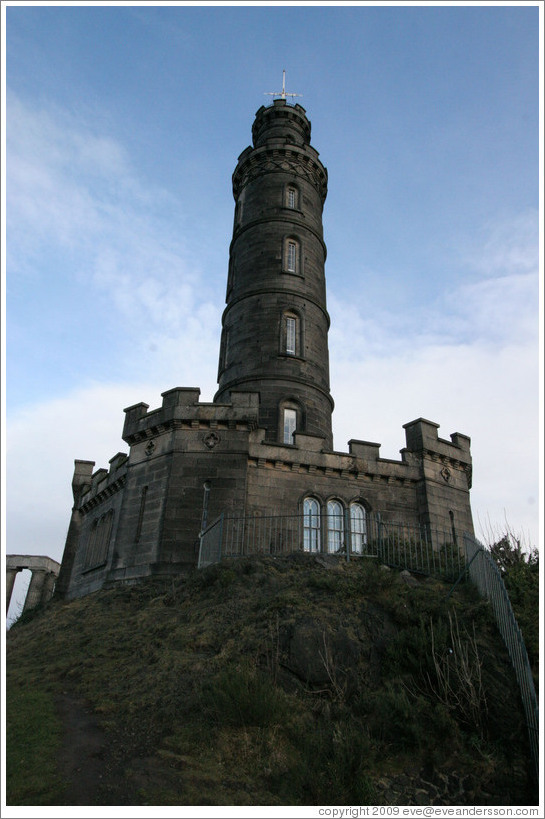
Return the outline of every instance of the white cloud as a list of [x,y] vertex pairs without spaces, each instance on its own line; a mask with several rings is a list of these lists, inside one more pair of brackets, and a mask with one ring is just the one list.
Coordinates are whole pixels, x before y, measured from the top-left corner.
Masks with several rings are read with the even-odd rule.
[[[77,287],[81,301],[92,303],[95,310],[99,309],[99,295],[103,296],[109,322],[115,326],[112,316],[117,315],[117,335],[112,340],[110,355],[117,355],[126,340],[132,338],[138,343],[144,334],[165,333],[183,333],[184,324],[198,316],[203,303],[213,304],[216,299],[201,268],[201,258],[183,241],[181,228],[186,220],[183,203],[167,192],[139,179],[122,147],[112,139],[96,133],[73,116],[61,111],[33,111],[14,95],[10,95],[7,155],[8,185],[9,285],[13,287],[21,275],[32,279],[33,287],[42,287],[47,295],[48,280],[57,285],[64,280]],[[202,246],[197,237],[193,244]]]
[[72,504],[71,483],[75,458],[96,461],[96,468],[107,467],[110,459],[119,451],[129,451],[121,436],[124,419],[123,408],[142,401],[149,403],[152,408],[161,404],[161,398],[156,385],[118,385],[96,384],[56,399],[25,408],[9,420],[7,425],[6,490],[8,511],[7,534],[8,552],[46,554],[56,560],[61,559]]
[[359,364],[332,361],[334,376],[332,388],[336,403],[334,418],[336,448],[344,452],[348,438],[362,438],[381,443],[381,457],[400,459],[399,451],[405,444],[403,424],[422,416],[440,424],[439,435],[449,441],[451,433],[458,432],[471,436],[474,473],[472,500],[475,524],[479,517],[501,523],[506,513],[513,529],[531,530],[533,541],[537,542],[538,478],[537,417],[537,352],[528,347],[514,345],[496,351],[475,346],[453,346],[420,348],[408,353],[402,358],[395,356],[369,359]]
[[539,502],[538,471],[538,416],[539,406],[537,213],[523,215],[484,231],[480,251],[472,251],[472,276],[434,306],[410,317],[390,314],[368,317],[355,300],[348,305],[331,298],[332,327],[330,334],[332,393],[336,402],[334,425],[336,447],[343,452],[349,438],[364,438],[382,444],[381,457],[397,458],[406,441],[401,425],[421,416],[440,424],[439,436],[448,439],[454,431],[471,436],[474,473],[472,500],[475,523],[490,521],[500,527],[507,518],[513,530],[528,533],[533,543],[537,543]]
[[535,274],[539,265],[539,247],[538,243],[539,229],[538,213],[531,208],[521,213],[485,224],[476,238],[476,245],[466,253],[466,264],[482,275],[495,277],[503,275],[531,273]]

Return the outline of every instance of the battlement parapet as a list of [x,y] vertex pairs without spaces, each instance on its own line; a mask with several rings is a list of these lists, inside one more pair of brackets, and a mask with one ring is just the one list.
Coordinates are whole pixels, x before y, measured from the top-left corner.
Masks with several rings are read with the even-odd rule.
[[308,435],[296,432],[294,445],[263,441],[263,429],[258,429],[250,441],[249,458],[259,464],[273,463],[277,465],[282,464],[291,469],[315,469],[326,474],[350,475],[356,479],[364,479],[368,481],[393,482],[418,481],[420,474],[420,467],[417,459],[412,462],[401,460],[382,459],[378,457],[379,444],[351,441],[350,444],[362,444],[361,448],[352,445],[349,453],[323,450],[324,439],[318,436]]
[[93,468],[95,465],[95,461],[82,460],[76,459],[74,462],[74,472],[72,480],[72,489],[74,501],[76,504],[83,492],[91,485],[92,473]]
[[[119,491],[125,483],[128,460],[128,455],[124,453],[119,452],[109,461],[110,469],[100,468],[94,472],[91,476],[90,482],[83,487],[79,500],[80,507],[84,512],[103,502],[107,498]],[[87,463],[94,465],[94,462]]]
[[110,467],[109,472],[110,475],[114,475],[123,465],[128,458],[127,454],[122,452],[118,452],[114,457],[109,460]]
[[380,444],[376,443],[352,439],[348,442],[349,452],[352,456],[365,460],[378,461],[380,454]]
[[107,469],[103,468],[100,468],[93,473],[92,478],[91,488],[95,488],[95,489],[99,486],[102,481],[106,479],[109,473]]
[[450,441],[440,438],[438,434],[439,424],[420,418],[403,425],[406,435],[406,448],[403,452],[425,454],[466,464],[471,464],[470,444],[470,437],[460,433],[452,433]]
[[149,404],[141,403],[125,408],[125,420],[122,437],[128,444],[133,444],[143,439],[183,423],[188,423],[193,426],[202,423],[210,425],[217,423],[225,423],[231,426],[244,422],[254,430],[257,426],[259,407],[259,393],[230,391],[230,403],[199,402],[200,388],[174,388],[162,394],[163,402],[161,407],[148,412]]

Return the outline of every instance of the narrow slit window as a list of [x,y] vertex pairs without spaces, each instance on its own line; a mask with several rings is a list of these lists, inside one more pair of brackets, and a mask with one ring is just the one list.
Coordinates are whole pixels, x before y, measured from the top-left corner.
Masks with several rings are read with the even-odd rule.
[[291,188],[289,188],[287,194],[287,206],[290,208],[294,209],[296,206],[296,194],[295,189]]
[[286,319],[286,347],[285,352],[290,355],[296,355],[296,327],[297,323],[296,318],[287,316]]
[[297,246],[295,242],[289,241],[287,249],[287,268],[288,272],[296,273],[296,266]]
[[284,427],[283,442],[286,444],[293,444],[294,442],[293,437],[296,430],[297,412],[293,409],[284,409]]

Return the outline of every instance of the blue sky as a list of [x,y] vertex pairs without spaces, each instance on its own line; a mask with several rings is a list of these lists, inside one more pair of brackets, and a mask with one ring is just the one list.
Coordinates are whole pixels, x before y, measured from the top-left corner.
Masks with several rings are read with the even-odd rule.
[[439,423],[442,438],[456,431],[471,435],[474,464],[473,511],[477,530],[500,532],[507,523],[531,545],[537,545],[539,514],[539,149],[539,10],[537,6],[426,6],[307,5],[98,6],[6,6],[6,277],[6,423],[7,551],[61,557],[71,508],[70,486],[74,458],[94,460],[98,469],[126,447],[121,438],[124,407],[142,401],[158,407],[161,392],[175,386],[201,386],[201,400],[213,399],[233,214],[231,178],[239,153],[250,143],[253,114],[280,89],[285,68],[288,90],[298,92],[312,124],[312,142],[329,172],[329,191],[324,212],[328,306],[332,320],[329,342],[336,450],[346,451],[349,438],[381,442],[381,456],[396,459],[405,442],[402,424],[421,416]]

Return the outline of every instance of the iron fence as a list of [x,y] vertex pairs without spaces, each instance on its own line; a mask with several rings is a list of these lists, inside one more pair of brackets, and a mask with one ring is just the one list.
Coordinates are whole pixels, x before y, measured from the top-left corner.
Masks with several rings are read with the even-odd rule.
[[384,521],[379,513],[369,516],[355,524],[348,513],[340,515],[332,514],[318,516],[312,512],[291,515],[269,515],[257,513],[246,515],[222,514],[200,534],[199,567],[203,567],[227,557],[240,557],[250,555],[278,555],[298,552],[336,554],[347,558],[368,557],[379,559],[387,565],[449,580],[456,578],[465,566],[465,558],[452,531],[445,531]]
[[223,515],[220,515],[216,520],[202,530],[199,537],[200,542],[199,547],[198,568],[204,568],[212,564],[220,562],[222,555],[222,551]]
[[504,641],[516,675],[520,691],[528,729],[531,753],[537,776],[539,772],[539,714],[534,682],[523,637],[518,626],[502,576],[492,556],[475,538],[466,534],[464,540],[469,578],[479,591],[480,595],[488,600],[494,613],[496,623]]

